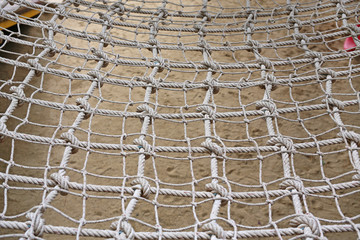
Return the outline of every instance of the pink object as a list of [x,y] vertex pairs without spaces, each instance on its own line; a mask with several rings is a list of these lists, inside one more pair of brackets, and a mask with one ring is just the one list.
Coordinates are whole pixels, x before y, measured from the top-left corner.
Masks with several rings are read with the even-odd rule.
[[[345,40],[343,48],[348,52],[354,51],[356,47],[356,45],[353,38],[351,37],[347,37],[349,38],[345,38],[347,39]],[[360,27],[360,24],[356,25],[359,27]],[[360,36],[358,36],[359,41],[360,40]]]

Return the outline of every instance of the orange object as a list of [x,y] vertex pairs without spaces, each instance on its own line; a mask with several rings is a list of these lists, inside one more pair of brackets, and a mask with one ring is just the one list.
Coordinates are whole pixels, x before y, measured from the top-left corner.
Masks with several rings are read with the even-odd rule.
[[[40,13],[40,11],[36,9],[30,9],[20,15],[19,17],[25,19],[30,18],[34,16],[35,16]],[[8,28],[15,25],[17,23],[15,22],[10,20],[7,20],[0,22],[0,30]]]

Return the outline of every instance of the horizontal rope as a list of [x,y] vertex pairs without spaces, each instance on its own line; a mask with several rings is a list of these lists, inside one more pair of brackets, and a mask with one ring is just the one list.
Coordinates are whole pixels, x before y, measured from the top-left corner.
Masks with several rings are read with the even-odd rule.
[[[66,111],[74,111],[78,112],[81,111],[81,107],[75,105],[60,103],[37,99],[15,96],[11,94],[0,92],[0,97],[2,97],[10,100],[15,98],[23,102],[34,104],[45,107]],[[90,108],[90,112],[96,115],[115,117],[136,118],[142,118],[142,113],[134,112],[117,111],[115,110],[94,108]],[[225,118],[235,117],[254,116],[261,116],[265,113],[261,110],[249,110],[247,111],[236,111],[218,112],[214,113],[213,117],[218,119]],[[151,116],[155,119],[186,119],[199,118],[203,119],[204,115],[201,113],[197,113],[175,113],[171,114],[161,113],[156,113]],[[309,111],[326,109],[328,105],[324,104],[313,104],[315,105],[299,106],[300,107],[279,108],[277,109],[277,113],[280,114]],[[346,101],[343,101],[344,106],[351,106],[359,104],[358,100],[350,100]],[[158,107],[162,107],[161,105]]]
[[[49,225],[44,225],[44,232],[50,234],[71,235],[73,236],[78,235],[86,237],[115,237],[116,231],[95,229],[77,228],[55,226]],[[159,239],[160,236],[165,239],[194,239],[195,235],[199,239],[211,239],[212,234],[204,232],[167,232],[163,231],[162,233],[150,232],[135,232],[134,235],[135,239],[142,239],[146,240],[155,239]],[[304,230],[300,228],[278,228],[277,230],[271,229],[260,229],[249,231],[236,231],[236,238],[268,237],[275,237],[279,234],[282,236],[291,236],[304,234]],[[354,231],[354,226],[347,224],[342,225],[322,225],[322,231],[325,233],[333,232],[334,233]],[[0,221],[0,227],[11,229],[28,230],[28,224],[26,223],[15,221]],[[226,239],[234,237],[234,231],[226,231],[225,234]],[[356,227],[360,229],[360,224],[356,224]]]
[[[53,138],[45,137],[29,134],[22,133],[18,133],[13,131],[7,131],[4,133],[0,133],[4,136],[6,136],[16,140],[26,141],[34,143],[53,145],[53,146],[58,145],[63,146],[71,144],[64,140],[57,138]],[[95,143],[95,142],[78,141],[78,148],[85,150],[92,149],[112,150],[133,151],[139,151],[138,145],[124,144]],[[228,153],[239,153],[262,152],[279,152],[282,148],[275,146],[259,146],[257,147],[226,147],[225,152]],[[168,152],[187,153],[190,151],[193,153],[207,153],[210,151],[204,147],[183,147],[161,146],[154,146],[156,147],[151,149],[155,152]],[[343,143],[343,138],[334,138],[332,139],[322,140],[314,142],[297,143],[293,145],[295,149],[302,149],[313,148],[319,146],[327,146],[336,144]],[[121,155],[126,155],[125,151],[118,154]]]
[[[75,190],[82,190],[98,192],[124,193],[132,195],[134,191],[133,187],[123,187],[104,185],[86,184],[86,187],[82,184],[74,182],[68,182],[68,188]],[[281,197],[291,195],[291,190],[268,190],[266,193],[263,191],[235,192],[228,193],[230,198],[237,199],[251,199],[271,197]],[[179,197],[190,197],[214,199],[213,193],[202,191],[174,190],[174,189],[150,187],[151,193],[155,194],[176,196]],[[43,178],[38,178],[19,175],[0,173],[0,179],[14,182],[31,184],[44,186],[53,187],[58,184],[54,181],[49,179],[45,181]],[[308,194],[314,194],[330,192],[333,190],[342,190],[360,187],[360,181],[352,181],[348,182],[333,184],[330,186],[325,185],[313,187],[305,187],[304,190]],[[119,179],[125,179],[125,177],[119,177]],[[0,185],[0,189],[5,187]],[[258,186],[258,188],[262,188],[262,186]]]

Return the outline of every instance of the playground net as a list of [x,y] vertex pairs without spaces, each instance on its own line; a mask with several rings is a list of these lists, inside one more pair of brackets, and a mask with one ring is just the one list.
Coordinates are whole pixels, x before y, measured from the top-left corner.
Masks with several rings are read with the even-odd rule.
[[[188,0],[158,0],[100,1],[68,0],[61,3],[18,0],[1,0],[0,6],[1,23],[15,23],[10,29],[2,27],[0,51],[0,238],[17,237],[24,239],[55,239],[63,234],[66,238],[159,239],[236,239],[240,238],[315,239],[360,239],[360,161],[358,153],[360,141],[360,77],[358,28],[359,2],[350,0],[312,1]],[[22,14],[30,10],[38,11],[38,15],[30,18]],[[19,6],[23,11],[11,12],[11,6]],[[343,50],[344,41],[352,44],[352,48]]]

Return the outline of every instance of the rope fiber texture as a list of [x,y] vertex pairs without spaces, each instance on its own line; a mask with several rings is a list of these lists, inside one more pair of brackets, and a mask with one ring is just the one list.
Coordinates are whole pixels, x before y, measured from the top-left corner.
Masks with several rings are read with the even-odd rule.
[[[20,239],[82,239],[86,237],[112,239],[225,239],[252,238],[301,239],[360,239],[360,79],[359,2],[350,0],[299,1],[291,0],[257,1],[245,0],[67,0],[60,2],[48,2],[17,0],[0,0],[0,21],[15,21],[17,26],[0,30],[0,238],[16,237]],[[11,6],[39,10],[40,14],[32,18],[21,17],[21,12],[10,12]],[[342,44],[351,38],[357,47],[345,51]]]

